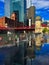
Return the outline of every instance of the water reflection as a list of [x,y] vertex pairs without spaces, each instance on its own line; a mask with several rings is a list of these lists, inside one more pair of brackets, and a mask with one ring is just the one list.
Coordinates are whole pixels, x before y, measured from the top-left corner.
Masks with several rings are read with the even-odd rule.
[[[25,52],[26,55],[25,56],[26,57],[26,65],[49,65],[49,44],[46,43],[45,42],[47,42],[45,41],[46,38],[45,37],[44,35],[42,38],[40,38],[40,41],[43,40],[44,41],[44,43],[43,42],[42,43],[40,42],[40,46],[37,46],[35,45],[36,42],[35,42],[35,38],[32,37],[32,33],[30,38],[30,35],[28,35],[28,37],[27,37],[28,40],[28,37],[29,37],[29,39],[28,42],[25,42],[27,45],[25,45],[26,47],[23,49],[23,53],[24,53],[24,49],[26,50],[26,49],[29,49]],[[30,56],[34,55],[35,57],[34,58],[32,57],[30,58]],[[23,45],[24,41],[19,44],[22,44]],[[32,42],[29,42],[30,39],[31,38],[31,40]],[[31,45],[27,43],[32,43]],[[34,47],[31,49],[31,47]],[[22,48],[21,48],[21,51],[22,51]],[[33,48],[34,48],[34,51],[33,51]],[[31,53],[32,51],[33,53]],[[24,56],[23,56],[24,59]],[[36,51],[34,52],[34,51]],[[39,38],[38,38],[39,39]],[[37,41],[37,40],[36,40]],[[29,53],[30,52],[30,53]],[[26,56],[27,56],[27,57]],[[24,63],[23,63],[24,64]]]
[[[43,37],[41,37],[41,34],[36,35],[36,37],[35,36],[32,32],[30,33],[29,31],[28,33],[20,33],[18,34],[18,37],[16,36],[16,39],[14,39],[15,35],[13,37],[10,38],[10,37],[8,38],[9,39],[9,41],[8,41],[9,43],[13,43],[14,42],[16,44],[16,47],[18,47],[18,51],[16,50],[17,48],[14,47],[15,49],[12,48],[12,54],[10,50],[10,55],[9,55],[9,58],[7,54],[7,56],[5,61],[5,65],[11,65],[12,62],[12,65],[42,65],[43,64],[43,65],[49,65],[49,44],[46,43],[43,43],[43,40],[44,40],[44,42],[45,42],[46,39],[48,38],[45,37],[45,35]],[[39,44],[41,44],[39,46],[38,45],[36,46],[36,41],[39,39],[40,39]],[[13,42],[10,42],[11,39],[12,38]],[[35,38],[36,38],[36,41],[35,41]],[[42,43],[41,43],[41,40],[42,40]],[[14,52],[14,50],[16,51]],[[9,59],[7,60],[7,58]],[[1,37],[0,40],[1,40]],[[39,38],[37,39],[37,38]],[[9,48],[8,49],[9,50]],[[38,44],[38,43],[37,43]],[[7,50],[6,50],[7,51]],[[14,53],[13,52],[14,52]],[[6,53],[5,53],[6,54]],[[13,54],[13,55],[12,55]]]
[[[34,59],[32,59],[32,65],[49,65],[49,44],[45,43],[44,44],[44,45],[38,48],[41,50],[36,49],[39,47],[36,48],[35,55],[36,55]],[[27,60],[27,65],[31,65],[31,59],[29,57]]]

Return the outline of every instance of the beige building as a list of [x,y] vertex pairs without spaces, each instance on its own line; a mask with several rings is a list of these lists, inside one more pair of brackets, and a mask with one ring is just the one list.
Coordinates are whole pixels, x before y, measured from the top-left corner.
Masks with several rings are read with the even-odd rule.
[[35,33],[42,33],[42,29],[41,22],[42,22],[40,16],[37,16],[35,20]]
[[[36,46],[40,46],[41,45],[41,41],[43,32],[43,29],[46,28],[49,30],[49,24],[46,24],[42,23],[42,20],[40,16],[37,16],[35,20],[35,36]],[[47,40],[47,43],[49,43],[49,38],[45,39]],[[49,33],[48,32],[44,33],[49,35]]]
[[35,33],[42,33],[43,29],[46,28],[49,30],[49,24],[46,24],[42,23],[42,20],[40,16],[37,16],[35,20]]

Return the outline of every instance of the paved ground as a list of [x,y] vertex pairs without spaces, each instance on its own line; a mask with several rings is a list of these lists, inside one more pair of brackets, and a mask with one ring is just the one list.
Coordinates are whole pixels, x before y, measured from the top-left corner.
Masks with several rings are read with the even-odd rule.
[[34,60],[32,60],[32,64],[30,59],[27,60],[27,65],[49,65],[49,44],[44,44],[41,49],[40,51],[36,51],[36,56]]
[[47,55],[42,55],[38,56],[32,61],[32,65],[49,65],[49,54]]
[[[49,65],[49,44],[44,44],[38,52],[36,49],[36,55],[35,59],[32,59],[32,63],[31,64],[31,59],[28,58],[27,60],[27,64],[25,65]],[[6,62],[4,60],[5,58],[8,59],[9,57],[10,56],[11,58],[11,54],[13,56],[12,54],[16,51],[17,48],[15,47],[13,48],[9,49],[11,48],[5,48],[7,49],[4,48],[0,49],[0,65],[2,65]],[[10,53],[10,55],[9,54],[7,53]],[[16,65],[18,65],[17,63]],[[11,51],[11,49],[12,49],[12,50]],[[23,49],[22,50],[23,52]],[[14,52],[14,50],[15,50],[15,51]],[[6,55],[5,56],[5,54],[6,54]],[[7,64],[6,63],[6,65],[7,65]],[[8,65],[9,65],[9,64],[8,63]],[[12,65],[12,64],[11,63],[11,65]]]

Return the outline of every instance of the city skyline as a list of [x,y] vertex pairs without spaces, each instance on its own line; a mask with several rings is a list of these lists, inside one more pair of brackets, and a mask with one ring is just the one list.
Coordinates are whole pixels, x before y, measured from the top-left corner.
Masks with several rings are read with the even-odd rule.
[[27,8],[29,8],[31,6],[35,6],[36,8],[36,16],[41,16],[43,19],[48,20],[49,20],[49,14],[48,16],[49,12],[49,0],[27,0]]
[[[27,4],[28,2],[27,7],[27,8],[32,5],[34,5],[36,8],[36,16],[40,16],[46,20],[49,20],[49,14],[48,16],[49,12],[49,0],[40,0],[42,1],[38,0],[32,0],[31,5],[29,5],[29,0],[27,0]],[[0,0],[0,17],[4,16],[4,0]],[[44,3],[44,4],[43,5],[43,3]]]

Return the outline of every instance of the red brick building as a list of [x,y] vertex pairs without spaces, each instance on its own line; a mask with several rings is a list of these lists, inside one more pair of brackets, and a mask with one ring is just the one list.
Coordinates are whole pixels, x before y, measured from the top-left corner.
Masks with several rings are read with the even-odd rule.
[[2,17],[1,19],[0,17],[0,27],[6,27],[7,24],[7,27],[14,27],[23,26],[23,23],[22,22],[18,22],[12,19],[6,17]]

